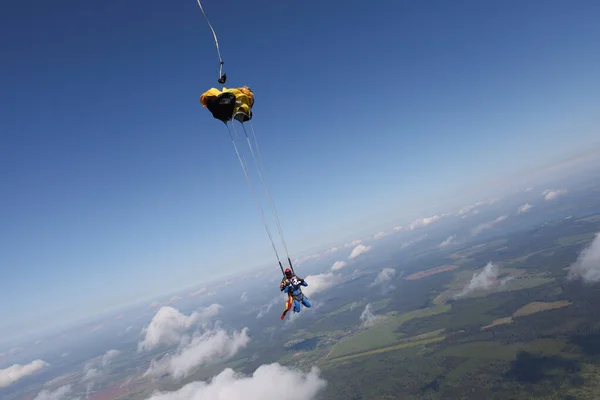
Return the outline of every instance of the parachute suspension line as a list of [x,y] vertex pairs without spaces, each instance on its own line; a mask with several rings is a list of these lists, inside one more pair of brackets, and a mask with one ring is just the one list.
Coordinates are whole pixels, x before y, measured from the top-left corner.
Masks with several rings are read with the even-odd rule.
[[200,1],[201,0],[197,0],[198,5],[206,20],[212,32],[216,46],[217,51],[219,60],[219,77],[218,82],[223,85],[225,84],[226,80],[226,74],[223,74],[223,66],[224,62],[222,59],[219,47],[219,45],[216,33],[212,25],[209,20],[205,11]]
[[[229,134],[231,140],[242,169],[247,182],[251,192],[256,202],[260,212],[262,221],[266,231],[279,264],[283,273],[283,268],[281,263],[280,258],[275,245],[269,228],[266,222],[264,212],[262,207],[257,197],[255,192],[250,178],[247,172],[247,166],[245,162],[240,155],[233,135],[232,134],[231,129],[228,123],[226,123]],[[232,120],[232,124],[236,137],[237,133],[235,127]]]
[[[258,143],[256,139],[256,135],[252,123],[251,128],[252,134],[256,148],[256,155],[255,153],[244,123],[242,125],[248,146],[252,155],[254,162],[257,167],[259,177],[264,188],[266,196],[274,216],[278,231],[280,235],[283,246],[285,250],[289,265],[293,273],[295,273],[291,260],[289,251],[285,239],[281,225],[275,205],[270,196],[266,182],[263,176],[264,167],[258,146]],[[257,159],[257,154],[258,156],[258,162]]]

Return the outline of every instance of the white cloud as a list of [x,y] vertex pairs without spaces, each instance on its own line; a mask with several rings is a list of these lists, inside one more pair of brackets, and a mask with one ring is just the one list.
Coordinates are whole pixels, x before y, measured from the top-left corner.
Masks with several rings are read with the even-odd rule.
[[590,245],[581,252],[574,264],[570,266],[570,270],[568,276],[571,279],[575,279],[579,278],[586,282],[591,282],[595,283],[600,281],[600,232],[596,234],[594,239]]
[[341,269],[345,267],[348,263],[345,261],[337,261],[332,265],[331,269],[332,271],[336,271]]
[[88,395],[99,380],[106,375],[109,365],[121,352],[117,350],[109,350],[100,357],[96,357],[85,364],[83,370],[84,374],[82,378],[82,383],[86,383],[86,391]]
[[354,248],[348,258],[349,259],[353,259],[357,257],[362,254],[366,253],[371,250],[371,246],[367,246],[360,244],[355,247]]
[[386,317],[380,315],[376,315],[372,313],[372,307],[371,303],[368,303],[365,307],[365,308],[359,317],[362,323],[362,326],[366,328],[374,326],[380,320],[385,318]]
[[70,384],[66,385],[60,387],[53,391],[49,389],[42,390],[33,400],[66,400],[68,395],[72,392],[72,388]]
[[247,293],[248,292],[244,292],[240,297],[240,301],[245,302],[247,302],[249,299]]
[[376,233],[373,237],[374,240],[377,240],[382,238],[390,234],[390,232],[383,231],[379,231],[381,232]]
[[83,382],[90,382],[95,380],[102,375],[100,371],[97,369],[90,366],[86,366],[85,371],[85,373],[82,379]]
[[529,211],[533,206],[531,204],[527,203],[526,203],[518,207],[518,214],[524,213]]
[[321,256],[320,252],[315,254],[313,254],[301,257],[294,260],[294,264],[301,264],[305,263],[309,261],[313,261],[319,259]]
[[302,288],[303,293],[309,298],[317,293],[324,291],[328,289],[334,285],[339,278],[335,275],[330,272],[325,274],[310,275],[304,278],[308,285],[308,286]]
[[428,237],[428,234],[425,234],[421,236],[412,240],[405,242],[399,247],[402,249],[404,249],[415,244],[420,242],[424,240]]
[[368,285],[369,287],[380,286],[384,294],[390,291],[395,289],[395,286],[390,282],[396,277],[396,270],[392,268],[383,268],[378,274],[375,279],[372,283]]
[[166,356],[160,360],[153,360],[145,375],[161,375],[167,372],[171,374],[173,378],[178,380],[187,377],[198,367],[216,362],[220,359],[226,359],[231,357],[236,354],[239,350],[247,346],[250,339],[248,335],[248,328],[243,328],[240,332],[237,331],[230,334],[225,331],[220,329],[207,331],[201,334],[196,334],[190,339],[184,338],[175,354]]
[[434,215],[430,217],[420,218],[413,221],[409,224],[409,229],[412,230],[416,230],[414,229],[425,227],[436,221],[437,221],[443,217],[439,215]]
[[498,276],[499,274],[498,267],[491,262],[489,262],[482,271],[474,273],[469,283],[464,287],[462,291],[454,296],[457,298],[464,296],[474,291],[481,290],[487,290],[494,286],[501,286],[512,279],[512,277],[508,277],[498,282]]
[[343,245],[345,246],[343,247],[347,248],[354,247],[362,243],[362,239],[357,239]]
[[89,332],[91,333],[94,332],[98,331],[104,328],[105,326],[105,322],[103,322],[91,328]]
[[392,268],[383,268],[377,275],[375,280],[369,285],[372,286],[378,285],[391,280],[395,277],[396,273],[396,270]]
[[0,353],[0,361],[5,361],[2,359],[7,358],[12,357],[12,356],[20,353],[24,351],[25,350],[21,347],[15,347],[17,348],[12,348],[4,352]]
[[196,291],[194,291],[188,294],[188,296],[192,297],[196,297],[206,292],[208,289],[207,287],[203,287]]
[[446,247],[454,243],[456,238],[456,235],[452,235],[450,236],[442,242],[439,245],[440,248]]
[[458,216],[460,216],[468,214],[472,211],[474,212],[470,214],[474,214],[477,213],[476,207],[477,208],[482,205],[486,204],[486,202],[484,201],[480,201],[473,204],[464,206],[455,214]]
[[[248,344],[249,338],[247,334],[248,328],[230,334],[223,329],[211,328],[207,322],[208,318],[217,315],[222,306],[214,304],[198,312],[194,312],[189,317],[170,307],[163,307],[158,311],[145,331],[145,337],[138,345],[138,351],[153,349],[161,345],[177,345],[175,352],[166,354],[160,359],[153,359],[150,366],[144,375],[161,375],[168,372],[176,379],[186,377],[199,366],[209,364],[232,356]],[[193,334],[187,333],[193,329],[195,330]]]
[[478,225],[472,229],[472,235],[476,235],[480,233],[485,230],[493,228],[496,225],[501,222],[506,220],[508,216],[499,216],[499,217],[492,221],[486,222],[487,223],[482,223]]
[[556,190],[550,189],[548,189],[541,193],[547,201],[553,200],[567,193],[567,189],[560,189]]
[[138,344],[138,351],[153,349],[161,345],[173,345],[179,343],[183,334],[197,324],[202,322],[211,317],[217,315],[222,306],[217,304],[213,304],[202,311],[193,313],[189,316],[186,316],[173,307],[167,306],[160,308],[146,329],[145,327],[145,339]]
[[267,305],[260,307],[259,312],[256,317],[257,319],[262,317],[270,311],[274,305],[280,303],[283,305],[285,300],[282,300],[283,297],[284,299],[284,295],[283,295],[273,298]]
[[402,226],[396,226],[393,228],[395,231],[399,231],[404,229],[404,227]]
[[101,363],[103,367],[105,367],[109,365],[111,361],[117,357],[120,353],[120,351],[116,350],[109,350],[102,356]]
[[263,365],[256,370],[251,377],[235,373],[230,367],[224,370],[209,382],[194,382],[184,386],[176,392],[157,392],[148,400],[202,400],[206,399],[235,400],[242,398],[246,400],[280,400],[282,396],[289,400],[313,400],[326,386],[326,381],[319,377],[320,372],[318,368],[314,367],[307,373],[290,369],[275,363],[276,364]]
[[28,376],[32,375],[36,373],[42,369],[50,365],[41,359],[37,359],[26,365],[15,364],[5,369],[0,369],[0,388],[8,387],[10,385]]

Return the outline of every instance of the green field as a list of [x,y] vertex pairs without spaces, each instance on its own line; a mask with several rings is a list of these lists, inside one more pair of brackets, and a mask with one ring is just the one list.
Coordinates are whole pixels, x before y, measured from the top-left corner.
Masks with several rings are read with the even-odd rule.
[[350,355],[333,358],[329,358],[330,360],[335,361],[346,361],[350,359],[372,355],[386,352],[393,351],[425,345],[439,342],[444,340],[446,336],[440,336],[427,339],[407,341],[407,342],[394,345],[374,350],[367,351]]
[[576,221],[594,222],[600,222],[600,214],[599,214],[588,217],[579,219]]
[[328,358],[338,358],[344,356],[365,352],[371,350],[387,347],[399,343],[405,338],[405,334],[396,331],[403,323],[416,318],[430,317],[436,315],[447,312],[452,308],[448,305],[440,305],[414,311],[397,316],[389,316],[379,322],[375,326],[359,331],[350,337],[341,341],[334,346],[328,355]]
[[586,233],[568,236],[567,236],[560,238],[556,241],[559,245],[563,246],[581,243],[590,241],[595,237],[595,233],[589,232],[591,233]]

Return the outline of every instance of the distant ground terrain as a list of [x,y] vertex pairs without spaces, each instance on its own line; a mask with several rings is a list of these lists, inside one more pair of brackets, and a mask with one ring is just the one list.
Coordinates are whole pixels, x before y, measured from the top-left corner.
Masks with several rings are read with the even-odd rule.
[[[350,302],[328,313],[329,318],[355,318],[354,322],[342,336],[322,346],[322,355],[316,361],[329,383],[324,399],[347,400],[358,398],[471,399],[600,399],[600,289],[577,281],[566,280],[566,267],[575,261],[583,246],[589,245],[596,231],[600,230],[600,218],[596,216],[548,225],[544,230],[518,232],[504,238],[465,247],[450,254],[447,259],[452,262],[414,272],[396,281],[396,291],[372,308],[373,324],[365,327],[358,317],[369,301]],[[494,275],[488,278],[489,286],[460,296],[476,274],[480,273],[489,260],[499,265]],[[398,312],[394,295],[411,296],[404,300],[422,306],[411,311]],[[290,364],[297,364],[299,360],[290,360]]]
[[[166,374],[158,377],[145,376],[150,361],[164,356],[174,349],[166,348],[146,355],[132,350],[92,386],[86,398],[100,400],[143,400],[157,390],[176,390],[191,382],[208,381],[227,367],[250,376],[259,366],[276,362],[305,371],[316,365],[327,384],[319,400],[392,399],[440,400],[453,399],[475,400],[488,399],[561,400],[600,399],[600,286],[567,279],[568,269],[600,230],[600,214],[543,223],[509,234],[455,246],[446,252],[437,249],[397,260],[385,259],[350,276],[338,290],[325,290],[313,298],[313,309],[305,309],[293,319],[279,320],[281,303],[276,283],[272,301],[262,299],[255,305],[240,302],[238,318],[246,317],[243,323],[251,326],[251,344],[233,357],[204,366],[182,380],[174,380]],[[81,382],[86,363],[79,362],[76,373],[65,372],[47,384],[53,387],[68,384],[76,385],[77,393],[85,393],[86,387]],[[6,400],[33,400],[41,387],[24,385],[20,396],[12,395]],[[391,266],[395,266],[396,274],[379,274]]]
[[419,279],[443,272],[450,271],[455,269],[459,267],[455,265],[445,265],[439,267],[433,268],[423,271],[412,274],[405,277],[403,278],[406,280],[412,280]]

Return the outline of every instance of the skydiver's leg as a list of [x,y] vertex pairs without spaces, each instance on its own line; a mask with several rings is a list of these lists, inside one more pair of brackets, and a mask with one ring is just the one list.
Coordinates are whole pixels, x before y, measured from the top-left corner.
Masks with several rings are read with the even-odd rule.
[[293,305],[294,311],[295,313],[299,313],[300,311],[300,304],[295,298],[293,301]]
[[287,301],[286,299],[285,309],[281,315],[280,318],[283,320],[285,317],[288,311],[291,309],[292,305],[292,297],[290,296],[289,295]]
[[302,303],[305,307],[309,308],[311,307],[311,303],[309,301],[306,297],[303,297],[302,302]]

